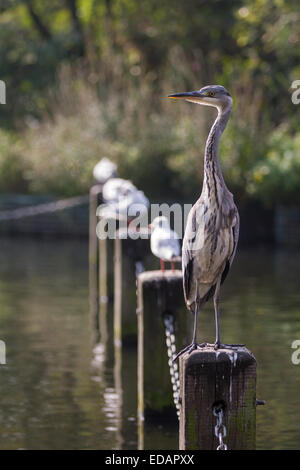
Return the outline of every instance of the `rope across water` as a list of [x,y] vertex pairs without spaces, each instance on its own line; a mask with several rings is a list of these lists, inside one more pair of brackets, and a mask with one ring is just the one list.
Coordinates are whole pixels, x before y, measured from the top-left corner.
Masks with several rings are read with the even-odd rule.
[[86,195],[84,196],[78,196],[48,203],[39,204],[34,206],[26,207],[10,210],[0,211],[0,221],[20,219],[26,217],[34,216],[46,213],[50,213],[81,205],[89,201],[89,197]]

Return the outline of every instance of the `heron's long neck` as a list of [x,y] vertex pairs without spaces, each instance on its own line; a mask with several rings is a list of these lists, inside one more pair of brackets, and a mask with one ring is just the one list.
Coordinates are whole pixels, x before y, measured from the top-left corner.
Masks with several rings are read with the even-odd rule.
[[204,162],[204,174],[203,189],[209,198],[214,197],[218,203],[221,188],[222,189],[227,189],[224,181],[220,164],[218,157],[218,148],[219,140],[227,124],[231,111],[231,106],[229,106],[224,110],[219,110],[218,115],[210,131],[206,144]]

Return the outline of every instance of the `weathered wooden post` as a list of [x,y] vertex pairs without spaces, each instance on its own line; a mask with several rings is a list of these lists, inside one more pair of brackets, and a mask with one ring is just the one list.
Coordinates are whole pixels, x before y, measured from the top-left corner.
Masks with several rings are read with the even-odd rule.
[[91,187],[89,197],[89,279],[90,301],[90,309],[92,318],[94,322],[98,323],[98,306],[99,302],[98,283],[98,246],[96,230],[97,222],[97,218],[96,213],[103,185],[97,184]]
[[216,435],[217,415],[215,410],[222,410],[222,424],[219,429],[221,433],[221,438],[230,450],[242,450],[255,449],[256,431],[256,360],[250,351],[243,347],[231,349],[220,349],[215,351],[213,346],[194,351],[190,355],[186,353],[180,357],[180,376],[181,404],[179,442],[179,449],[184,450],[216,450],[220,443],[219,439]]
[[108,269],[107,262],[107,258],[108,242],[107,238],[101,238],[98,243],[99,261],[98,271],[99,281],[99,300],[100,304],[103,303],[107,303],[108,299],[108,287],[107,283],[108,281],[107,276],[108,278],[107,267]]
[[151,422],[152,418],[165,418],[172,419],[176,422],[177,418],[170,375],[169,357],[167,353],[164,315],[171,315],[174,319],[176,340],[177,346],[184,343],[189,332],[191,323],[186,311],[183,298],[182,273],[177,269],[176,271],[150,271],[139,274],[137,284],[138,307],[137,311],[138,315],[138,412],[139,448],[147,448],[144,420]]
[[122,341],[122,241],[117,230],[116,235],[114,249],[114,342],[115,346],[121,347]]
[[96,214],[102,192],[103,184],[96,184],[90,188],[89,201],[89,257],[90,265],[97,266],[97,233],[96,235],[97,218]]
[[150,235],[148,229],[141,229],[137,232],[131,230],[126,227],[121,227],[116,231],[114,243],[114,343],[120,346],[123,338],[136,336],[136,318],[135,311],[132,311],[132,305],[135,301],[136,291],[136,277],[137,263],[141,263],[150,251],[149,237]]

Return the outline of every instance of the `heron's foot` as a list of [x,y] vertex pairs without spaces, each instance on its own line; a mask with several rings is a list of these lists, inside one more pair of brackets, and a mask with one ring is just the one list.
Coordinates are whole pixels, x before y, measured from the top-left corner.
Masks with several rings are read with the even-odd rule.
[[246,344],[224,344],[216,341],[214,344],[214,348],[215,350],[220,349],[235,349],[246,346],[244,345]]
[[192,343],[181,350],[175,357],[172,362],[175,362],[180,356],[186,352],[188,352],[188,354],[190,354],[195,350],[201,348],[203,348],[207,346],[207,343],[205,342],[200,344],[193,342]]

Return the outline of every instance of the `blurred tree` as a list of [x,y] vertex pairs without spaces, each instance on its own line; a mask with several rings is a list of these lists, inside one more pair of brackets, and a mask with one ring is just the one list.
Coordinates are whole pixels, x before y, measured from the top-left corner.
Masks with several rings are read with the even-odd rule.
[[[1,125],[21,131],[36,121],[45,122],[44,148],[50,148],[46,133],[61,136],[57,125],[68,126],[67,118],[76,114],[81,118],[83,102],[89,103],[90,109],[84,106],[85,112],[93,120],[94,106],[88,98],[77,97],[80,89],[93,90],[93,96],[102,112],[98,132],[103,150],[118,161],[124,173],[151,190],[146,180],[165,181],[163,189],[168,196],[175,191],[182,197],[190,198],[201,182],[201,166],[199,158],[209,124],[208,114],[203,118],[189,107],[182,108],[182,116],[166,104],[166,94],[171,91],[194,89],[211,82],[220,82],[230,90],[234,99],[234,112],[228,128],[222,140],[224,170],[232,188],[242,197],[257,197],[270,201],[277,181],[278,165],[274,163],[267,165],[270,177],[268,196],[264,195],[257,176],[278,140],[271,135],[281,135],[278,129],[284,128],[284,143],[293,153],[299,144],[288,145],[288,141],[298,142],[299,122],[296,106],[291,103],[289,88],[293,80],[299,79],[300,69],[299,27],[300,5],[298,0],[222,0],[178,2],[170,0],[54,0],[47,2],[40,0],[2,0],[0,7],[0,46],[1,54],[0,77],[7,85],[7,105],[1,108]],[[68,136],[78,142],[78,121],[69,123]],[[91,140],[96,134],[92,122],[86,119],[85,126]],[[69,150],[63,147],[60,163],[70,156]],[[35,148],[34,144],[29,144],[28,135],[34,140],[34,131],[27,134],[28,148]],[[39,155],[36,148],[35,167],[42,171],[38,163]],[[79,186],[82,191],[88,180],[87,175]],[[293,184],[286,193],[286,198],[292,197]],[[99,157],[90,153],[90,164]],[[47,180],[48,188],[55,188],[55,183]],[[61,177],[58,191],[62,191],[64,181]],[[90,147],[95,153],[99,147],[91,143]],[[292,158],[291,172],[297,159]],[[153,190],[153,194],[160,195],[160,190]],[[62,147],[65,140],[59,136]],[[70,72],[64,77],[66,67]],[[276,152],[278,162],[281,154]],[[147,167],[147,176],[143,171]]]

